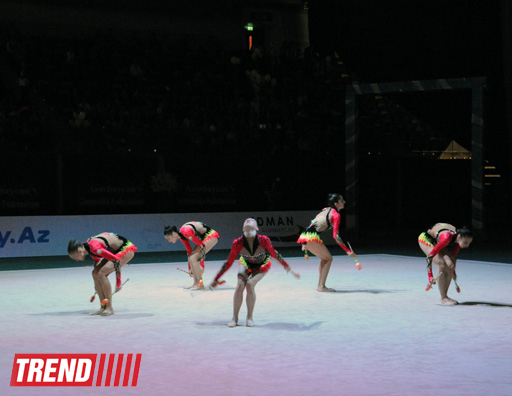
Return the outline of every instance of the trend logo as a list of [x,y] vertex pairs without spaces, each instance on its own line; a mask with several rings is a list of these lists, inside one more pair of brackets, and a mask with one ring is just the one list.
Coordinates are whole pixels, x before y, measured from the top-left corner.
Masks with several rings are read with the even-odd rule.
[[36,387],[47,386],[94,386],[137,386],[139,372],[141,360],[141,354],[136,354],[134,363],[132,367],[134,354],[126,354],[126,361],[123,354],[109,354],[107,360],[107,354],[100,354],[98,367],[96,365],[98,354],[15,354],[11,378],[10,386],[32,386]]

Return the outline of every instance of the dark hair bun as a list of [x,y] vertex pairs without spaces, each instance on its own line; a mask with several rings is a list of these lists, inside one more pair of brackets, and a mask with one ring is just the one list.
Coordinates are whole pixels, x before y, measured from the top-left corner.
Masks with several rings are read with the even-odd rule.
[[328,206],[333,207],[334,209],[335,205],[334,204],[338,202],[342,197],[342,195],[338,193],[332,193],[328,195],[327,202]]
[[457,234],[458,234],[462,237],[473,237],[473,236],[472,232],[470,228],[466,226],[462,226],[462,227],[457,229]]
[[178,232],[178,230],[176,226],[174,225],[170,226],[168,225],[164,227],[164,235],[170,235],[174,232]]
[[83,245],[80,241],[74,240],[70,240],[68,244],[68,254],[74,253],[74,252],[78,251],[78,248],[83,246]]

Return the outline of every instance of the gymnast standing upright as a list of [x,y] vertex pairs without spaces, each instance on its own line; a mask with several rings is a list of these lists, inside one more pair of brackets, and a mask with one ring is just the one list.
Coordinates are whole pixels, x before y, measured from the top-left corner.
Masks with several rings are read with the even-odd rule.
[[[255,288],[259,281],[267,274],[271,267],[271,262],[270,257],[275,258],[284,268],[288,272],[292,271],[290,267],[284,259],[274,248],[269,238],[264,235],[258,234],[258,228],[256,220],[252,218],[247,218],[243,224],[243,235],[233,241],[232,247],[229,256],[210,286],[211,290],[221,283],[220,279],[224,274],[232,265],[235,260],[240,254],[238,280],[233,299],[233,317],[231,322],[226,325],[229,327],[238,327],[239,313],[243,300],[243,295],[245,289],[246,291],[247,316],[246,323],[246,327],[254,327],[253,315],[256,299],[256,295]],[[300,278],[299,274],[292,272],[295,277]]]

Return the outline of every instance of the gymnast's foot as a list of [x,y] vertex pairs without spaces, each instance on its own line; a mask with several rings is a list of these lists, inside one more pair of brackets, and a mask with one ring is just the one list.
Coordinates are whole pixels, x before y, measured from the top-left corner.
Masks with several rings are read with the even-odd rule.
[[327,286],[322,286],[324,287],[318,287],[317,290],[319,292],[335,292],[335,289],[326,287]]
[[233,319],[230,323],[227,324],[228,327],[236,327],[237,325],[237,320]]
[[109,316],[114,315],[114,313],[113,309],[108,309],[108,308],[104,310],[101,314],[101,316]]
[[105,309],[103,306],[102,308],[99,308],[101,309],[95,312],[89,314],[91,315],[101,315]]
[[255,325],[252,319],[247,318],[246,325],[248,327],[254,327]]
[[459,302],[455,300],[448,297],[441,299],[441,304],[446,305],[457,305],[458,303]]

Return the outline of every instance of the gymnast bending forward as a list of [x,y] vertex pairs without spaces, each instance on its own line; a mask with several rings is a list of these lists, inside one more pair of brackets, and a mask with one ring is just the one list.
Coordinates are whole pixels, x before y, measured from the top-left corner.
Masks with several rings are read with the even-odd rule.
[[94,261],[94,268],[92,272],[95,289],[100,299],[101,305],[100,309],[91,315],[109,316],[114,314],[112,303],[112,288],[108,276],[115,271],[116,273],[116,288],[115,292],[119,291],[122,286],[121,277],[121,268],[132,259],[137,248],[135,245],[124,237],[111,232],[105,232],[92,237],[85,242],[70,240],[68,246],[68,254],[74,261],[83,261],[87,255],[90,255]]

